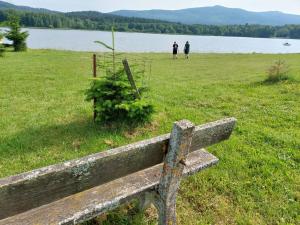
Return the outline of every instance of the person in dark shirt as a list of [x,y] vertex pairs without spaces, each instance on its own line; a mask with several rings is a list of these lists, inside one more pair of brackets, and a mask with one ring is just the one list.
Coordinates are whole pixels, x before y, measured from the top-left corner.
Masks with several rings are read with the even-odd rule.
[[173,47],[173,59],[177,59],[178,51],[179,46],[178,45],[176,42],[174,42]]
[[188,41],[187,41],[184,48],[185,58],[188,59],[189,57],[190,49],[190,45]]

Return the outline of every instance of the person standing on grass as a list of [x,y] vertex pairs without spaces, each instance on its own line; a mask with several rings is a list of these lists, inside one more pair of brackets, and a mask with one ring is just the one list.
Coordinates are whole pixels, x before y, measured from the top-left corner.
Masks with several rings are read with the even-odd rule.
[[188,41],[187,41],[184,48],[185,58],[188,59],[189,57],[190,49],[190,45]]
[[173,47],[173,59],[177,59],[178,51],[179,46],[178,45],[176,42],[174,42]]

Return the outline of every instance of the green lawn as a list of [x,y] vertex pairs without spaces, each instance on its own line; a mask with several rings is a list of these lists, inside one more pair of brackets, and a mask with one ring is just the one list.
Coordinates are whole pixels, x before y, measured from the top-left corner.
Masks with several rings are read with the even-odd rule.
[[[89,86],[91,74],[91,53],[80,53],[63,51],[31,50],[26,53],[6,53],[6,57],[0,59],[0,177],[7,176],[86,155],[170,132],[174,121],[185,118],[199,124],[233,116],[238,119],[238,124],[230,140],[208,149],[221,159],[219,165],[189,178],[182,183],[178,201],[178,224],[299,224],[300,218],[300,94],[300,54],[289,55],[229,54],[202,54],[192,55],[189,61],[182,59],[173,61],[168,54],[147,54],[141,55],[152,59],[152,73],[150,81],[150,95],[156,110],[152,124],[129,131],[124,128],[117,129],[93,124],[91,104],[84,101],[84,91]],[[262,83],[266,75],[265,70],[277,59],[284,59],[290,66],[293,80],[271,85]],[[127,216],[120,212],[111,224],[132,224],[134,220],[138,224],[146,224],[147,218],[141,219],[141,215]]]

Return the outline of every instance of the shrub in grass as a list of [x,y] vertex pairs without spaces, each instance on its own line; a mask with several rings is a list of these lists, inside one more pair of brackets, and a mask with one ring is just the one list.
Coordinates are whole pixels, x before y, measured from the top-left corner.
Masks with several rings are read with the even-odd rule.
[[282,60],[277,60],[267,71],[267,75],[268,75],[266,80],[265,80],[266,82],[275,83],[281,81],[288,80],[289,78],[289,67],[286,63],[286,62]]
[[[100,78],[92,82],[91,88],[87,90],[86,95],[86,99],[89,101],[96,100],[95,108],[96,114],[96,121],[108,122],[111,121],[119,121],[131,123],[131,122],[136,123],[149,121],[152,113],[153,113],[153,106],[146,101],[146,100],[142,98],[140,99],[136,98],[135,93],[132,88],[128,80],[124,69],[119,69],[114,73],[109,72],[104,78]],[[140,94],[143,94],[143,89],[140,89]]]
[[4,55],[5,49],[2,43],[2,40],[4,36],[0,31],[0,57],[3,57]]
[[5,52],[5,49],[3,45],[1,43],[0,46],[0,57],[3,57]]
[[[93,81],[90,88],[86,92],[86,99],[89,101],[95,100],[96,121],[107,122],[117,121],[131,124],[134,123],[141,123],[149,121],[154,110],[153,107],[143,96],[146,90],[145,88],[139,88],[140,97],[136,97],[136,91],[131,86],[122,63],[117,61],[115,52],[114,33],[112,28],[112,38],[113,42],[111,46],[99,41],[96,42],[112,51],[111,60],[103,66],[106,72],[106,76]],[[135,79],[139,79],[139,74],[135,72]]]
[[20,19],[17,15],[13,14],[11,14],[8,19],[8,23],[10,30],[6,32],[5,37],[13,42],[14,51],[18,52],[21,51],[26,51],[27,49],[27,47],[26,40],[29,35],[28,32],[22,32],[21,29],[20,23]]

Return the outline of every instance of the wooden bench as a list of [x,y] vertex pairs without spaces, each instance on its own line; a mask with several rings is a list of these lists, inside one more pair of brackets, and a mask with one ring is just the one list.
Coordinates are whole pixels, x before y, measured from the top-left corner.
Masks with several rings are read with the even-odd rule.
[[0,225],[11,225],[76,224],[93,218],[135,198],[141,198],[141,203],[145,208],[150,201],[157,207],[159,214],[159,224],[176,224],[176,195],[182,177],[191,175],[217,163],[218,159],[203,148],[220,142],[229,138],[236,122],[235,118],[231,118],[196,127],[190,122],[185,120],[175,123],[171,134],[168,134],[126,146],[99,153],[75,160],[39,169],[11,177],[0,179]]

